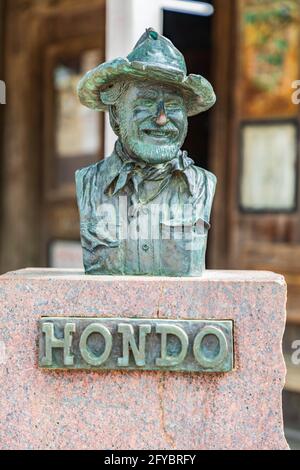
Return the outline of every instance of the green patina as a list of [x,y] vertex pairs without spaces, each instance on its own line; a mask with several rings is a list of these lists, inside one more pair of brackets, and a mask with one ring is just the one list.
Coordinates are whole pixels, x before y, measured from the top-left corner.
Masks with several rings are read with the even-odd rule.
[[211,208],[215,191],[216,179],[211,173],[195,166],[193,161],[181,148],[186,138],[188,127],[188,117],[209,109],[216,102],[212,87],[203,77],[196,75],[187,75],[186,64],[183,56],[168,39],[148,28],[126,59],[119,58],[99,66],[85,75],[79,84],[78,91],[81,102],[94,110],[109,112],[111,125],[118,138],[114,151],[109,158],[76,173],[77,196],[80,215],[83,256],[86,273],[93,274],[161,275],[178,276],[197,276],[202,274],[205,266],[205,255]]

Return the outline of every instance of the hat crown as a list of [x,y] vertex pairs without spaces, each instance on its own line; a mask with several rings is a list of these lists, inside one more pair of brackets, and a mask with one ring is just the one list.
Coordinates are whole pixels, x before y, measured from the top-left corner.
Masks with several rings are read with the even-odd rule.
[[156,67],[173,69],[182,73],[187,74],[187,70],[185,60],[180,51],[175,47],[171,41],[158,33],[153,28],[148,28],[138,41],[133,50],[126,58],[131,62],[139,62],[152,65]]

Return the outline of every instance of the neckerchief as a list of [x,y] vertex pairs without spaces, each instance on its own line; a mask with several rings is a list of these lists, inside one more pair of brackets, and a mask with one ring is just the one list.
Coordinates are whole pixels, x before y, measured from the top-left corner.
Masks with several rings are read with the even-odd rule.
[[[122,165],[118,175],[114,179],[109,186],[112,187],[112,195],[114,196],[126,186],[131,181],[133,185],[136,202],[147,204],[158,196],[168,185],[173,175],[178,174],[182,174],[185,178],[189,190],[192,196],[193,194],[193,179],[190,173],[192,164],[194,166],[194,161],[189,157],[186,151],[179,151],[176,157],[170,161],[162,164],[154,165],[147,164],[146,162],[134,160],[126,153],[120,141],[118,140],[115,145],[115,152],[122,161]],[[138,196],[140,186],[145,180],[161,182],[158,186],[158,189],[146,201],[140,201]]]

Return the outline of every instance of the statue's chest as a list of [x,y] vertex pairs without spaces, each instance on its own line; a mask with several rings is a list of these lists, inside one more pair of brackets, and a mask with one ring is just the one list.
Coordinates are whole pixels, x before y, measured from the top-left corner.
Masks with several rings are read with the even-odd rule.
[[[126,189],[116,197],[105,198],[98,206],[93,216],[81,224],[82,243],[84,250],[84,261],[87,272],[98,274],[129,274],[184,276],[199,275],[203,272],[207,237],[207,227],[202,221],[201,212],[187,193],[178,189],[168,188],[171,190],[164,190],[152,200],[146,203],[136,195]],[[152,185],[147,188],[149,195],[154,190]]]

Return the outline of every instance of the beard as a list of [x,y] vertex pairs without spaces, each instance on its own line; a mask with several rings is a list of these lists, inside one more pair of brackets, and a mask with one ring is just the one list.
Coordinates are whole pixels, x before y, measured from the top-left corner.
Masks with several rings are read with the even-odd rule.
[[135,160],[142,161],[146,163],[154,165],[168,162],[177,157],[178,154],[185,139],[187,132],[187,124],[183,129],[178,140],[169,143],[167,142],[153,142],[142,139],[136,136],[132,136],[127,129],[127,126],[120,126],[120,131],[119,138],[130,156]]
[[167,162],[175,158],[180,150],[180,146],[175,144],[162,145],[156,144],[158,145],[143,142],[133,139],[128,141],[124,142],[125,146],[129,153],[134,155],[135,159],[141,160],[145,162],[153,165]]

